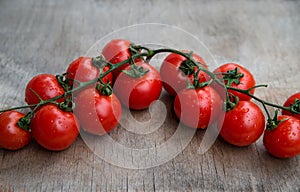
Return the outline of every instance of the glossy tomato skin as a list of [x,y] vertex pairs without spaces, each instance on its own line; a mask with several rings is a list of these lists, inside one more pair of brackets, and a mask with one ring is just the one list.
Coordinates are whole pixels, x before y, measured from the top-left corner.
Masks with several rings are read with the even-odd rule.
[[221,127],[220,134],[223,139],[227,142],[233,145],[238,146],[247,146],[257,141],[263,133],[265,126],[265,118],[263,113],[259,107],[254,103],[250,101],[241,101],[231,110],[226,112],[225,116],[224,121],[218,121],[218,127]]
[[176,115],[180,120],[184,124],[190,127],[194,128],[203,129],[207,128],[210,122],[216,121],[222,110],[222,100],[219,95],[214,89],[208,86],[202,88],[196,89],[185,89],[179,92],[175,98],[174,105],[174,110]]
[[[163,82],[163,86],[164,88],[170,95],[175,96],[178,92],[187,87],[187,83],[188,79],[192,84],[194,78],[192,74],[188,76],[183,73],[179,68],[182,62],[188,59],[180,55],[175,53],[170,53],[164,60],[161,66],[160,71],[161,77]],[[193,54],[193,59],[198,62],[200,62],[203,66],[203,67],[207,69],[207,66],[203,58],[196,54]],[[208,80],[208,75],[202,71],[201,71],[198,76],[200,80],[200,82],[203,82]],[[182,51],[187,53],[189,52],[187,51]]]
[[[131,109],[136,110],[140,110],[145,109],[149,107],[151,103],[158,99],[162,90],[162,84],[160,75],[156,69],[147,63],[143,62],[140,62],[136,65],[141,66],[146,70],[149,70],[144,76],[135,78],[128,75],[122,72],[118,77],[114,85],[114,91],[117,96],[123,104]],[[129,70],[133,67],[129,66],[124,70]]]
[[55,105],[49,104],[51,105],[46,105],[41,107],[35,114],[31,122],[30,127],[32,131],[32,134],[34,138],[40,145],[49,150],[54,151],[59,151],[67,149],[71,144],[75,141],[79,134],[79,124],[74,114],[70,112],[66,112],[61,110]]
[[294,117],[285,115],[281,115],[283,116],[278,116],[278,121],[285,119],[285,121],[281,122],[274,130],[270,130],[266,129],[264,133],[263,142],[265,147],[270,154],[276,157],[281,158],[288,158],[293,157],[299,154],[300,154],[300,120]]
[[28,131],[21,129],[17,124],[18,120],[26,115],[23,115],[25,114],[15,111],[8,111],[1,114],[0,115],[0,148],[2,148],[10,150],[17,150],[22,148],[28,144],[30,142],[31,138],[31,133]]
[[80,123],[83,130],[89,133],[97,135],[103,135],[109,132],[115,128],[118,124],[121,118],[122,112],[122,107],[118,98],[113,94],[109,96],[105,96],[100,94],[93,88],[88,88],[79,93],[75,100],[76,104],[75,113],[78,118]]
[[[86,82],[94,79],[99,77],[100,73],[99,69],[95,66],[93,65],[91,57],[79,57],[79,58],[75,60],[68,66],[67,73],[67,78],[71,79],[71,83],[72,83],[72,79],[74,79],[81,82]],[[113,78],[112,74],[110,73],[103,77],[102,80],[105,84],[106,83],[112,82]],[[104,67],[102,73],[106,72],[109,68],[110,67]]]
[[[255,86],[256,83],[254,78],[252,74],[245,68],[235,63],[229,63],[222,65],[216,69],[215,69],[213,73],[217,74],[221,73],[225,73],[230,70],[234,70],[237,67],[239,69],[239,73],[245,74],[244,75],[241,79],[240,77],[240,82],[239,84],[233,83],[232,82],[231,87],[240,89],[245,90],[246,90]],[[251,100],[251,97],[242,93],[236,91],[230,90],[227,91],[237,96],[238,96],[240,100],[248,101]],[[249,92],[253,95],[255,91],[255,89],[253,89]],[[218,75],[219,78],[223,76],[219,75]],[[227,82],[228,81],[224,81],[225,85]]]
[[[132,56],[129,50],[131,43],[131,42],[127,40],[121,39],[115,39],[113,40],[112,40],[106,44],[102,51],[102,55],[106,58],[105,59],[113,64],[116,64],[125,60]],[[115,78],[119,75],[120,71],[124,69],[128,66],[129,66],[129,63],[122,66],[118,69],[116,69],[113,73],[114,78]]]
[[[288,107],[292,104],[293,104],[296,99],[299,99],[300,101],[300,92],[298,93],[296,93],[289,97],[285,102],[283,106]],[[292,114],[291,112],[284,110],[283,109],[282,114],[285,115],[293,116],[300,120],[300,114]]]
[[[55,76],[51,74],[39,74],[31,79],[27,85],[25,91],[25,101],[26,101],[28,105],[35,104],[39,103],[40,101],[38,97],[36,96],[34,92],[40,96],[43,100],[47,100],[51,98],[53,98],[60,95],[63,95],[65,91],[64,90],[60,85],[57,80]],[[57,102],[62,102],[65,100],[62,98],[57,100]]]

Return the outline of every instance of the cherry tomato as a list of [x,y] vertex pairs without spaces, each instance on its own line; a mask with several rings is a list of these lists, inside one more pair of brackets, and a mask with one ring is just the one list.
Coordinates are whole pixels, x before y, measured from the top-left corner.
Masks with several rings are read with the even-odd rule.
[[59,151],[67,149],[76,139],[79,133],[79,125],[77,120],[74,114],[70,112],[66,112],[61,110],[55,105],[50,104],[41,107],[35,114],[31,122],[30,127],[32,131],[33,136],[38,143],[45,148],[49,150],[55,151]]
[[[141,77],[134,78],[124,73],[121,73],[116,80],[114,85],[114,89],[115,93],[123,104],[131,109],[138,110],[145,109],[149,107],[151,103],[158,99],[162,90],[162,84],[160,75],[156,69],[150,65],[144,62],[140,62],[136,65],[141,66],[146,70],[150,70],[146,74]],[[133,67],[129,66],[124,70],[131,70]]]
[[87,132],[97,135],[103,135],[109,132],[117,126],[122,114],[122,107],[117,97],[113,94],[109,96],[105,96],[100,94],[93,88],[89,88],[84,90],[78,94],[75,99],[76,104],[75,113],[78,118],[82,128]]
[[30,142],[31,138],[31,134],[30,132],[20,128],[17,124],[18,120],[26,115],[23,115],[25,114],[15,111],[8,111],[1,114],[0,115],[0,148],[2,148],[10,150],[17,150],[22,148]]
[[283,120],[285,121],[279,123],[277,127],[275,129],[271,130],[266,129],[264,133],[263,142],[265,147],[270,154],[276,157],[281,158],[289,158],[297,155],[300,154],[300,120],[294,117],[285,115],[281,115],[283,116],[278,116],[278,121]]
[[[112,40],[108,43],[105,46],[102,51],[102,55],[106,58],[106,60],[112,63],[112,64],[116,64],[125,60],[132,56],[131,55],[129,48],[131,44],[131,42],[127,40],[119,39],[115,39],[113,40]],[[119,75],[120,71],[126,68],[129,64],[125,64],[118,69],[112,72],[114,77],[115,78]]]
[[[187,60],[186,58],[180,55],[175,53],[170,53],[164,60],[161,66],[160,71],[161,77],[163,82],[163,86],[164,88],[170,95],[175,96],[181,90],[187,87],[187,83],[188,79],[191,83],[194,81],[194,77],[193,74],[192,74],[188,76],[183,73],[179,68],[182,62]],[[200,62],[203,66],[203,67],[207,69],[207,67],[205,62],[201,57],[196,54],[193,54],[193,58],[195,61]],[[202,71],[201,71],[198,76],[201,82],[207,81],[208,77],[208,75]],[[187,53],[189,52],[187,51],[182,51]],[[195,70],[197,69],[196,67]]]
[[[298,93],[296,93],[288,98],[285,102],[283,106],[288,107],[295,102],[296,99],[300,100],[300,92]],[[283,110],[282,113],[283,115],[287,115],[297,117],[295,118],[300,119],[300,114],[293,114],[290,112],[286,110]]]
[[[31,79],[27,85],[26,87],[25,94],[25,101],[26,101],[28,105],[35,104],[39,103],[40,101],[36,94],[38,94],[43,100],[47,100],[54,97],[61,95],[63,95],[65,91],[64,90],[60,85],[57,80],[55,76],[51,74],[39,74]],[[62,98],[57,100],[57,102],[62,102],[65,100]]]
[[[99,77],[100,73],[98,68],[97,67],[93,65],[91,57],[79,57],[79,58],[73,61],[69,66],[67,70],[67,78],[74,79],[80,82],[86,82],[94,79]],[[111,72],[104,77],[102,79],[103,82],[106,83],[112,82],[113,78]],[[102,73],[106,72],[109,68],[110,67],[104,67]]]
[[265,124],[265,120],[264,115],[260,108],[254,103],[250,101],[239,101],[235,107],[231,110],[226,112],[225,117],[223,122],[221,121],[218,122],[218,126],[221,127],[220,134],[223,139],[229,143],[233,145],[240,146],[247,146],[257,141],[262,134],[264,130]]
[[190,127],[195,128],[203,129],[207,128],[210,122],[214,122],[218,117],[222,109],[222,100],[219,95],[214,89],[209,86],[205,86],[205,87],[197,89],[185,89],[179,92],[177,96],[175,97],[174,106],[175,113],[182,123]]
[[[241,82],[237,84],[236,82],[231,83],[230,87],[236,88],[244,90],[247,90],[255,86],[255,80],[252,74],[245,68],[235,63],[228,63],[221,66],[214,70],[214,73],[217,74],[222,73],[226,73],[231,70],[233,70],[236,68],[238,68],[238,73],[243,74],[243,77],[237,79]],[[237,96],[238,96],[240,100],[247,100],[247,101],[251,100],[251,97],[247,95],[236,91],[230,90],[227,91]],[[254,94],[255,90],[253,89],[249,92],[252,94]],[[226,84],[229,82],[226,80],[223,82]],[[222,75],[218,75],[219,78],[223,76]]]

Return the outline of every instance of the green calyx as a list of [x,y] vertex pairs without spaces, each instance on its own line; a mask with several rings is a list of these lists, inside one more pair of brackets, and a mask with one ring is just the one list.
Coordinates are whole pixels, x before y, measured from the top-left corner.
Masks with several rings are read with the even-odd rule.
[[142,46],[138,46],[132,43],[131,45],[130,43],[129,50],[132,56],[133,55],[140,53],[140,51],[144,48]]
[[57,106],[62,110],[67,112],[71,112],[73,111],[75,107],[75,103],[72,100],[71,96],[65,93],[64,96],[64,102],[58,103]]
[[184,61],[180,64],[179,69],[186,75],[190,75],[194,73],[195,71],[195,69],[196,65],[189,59],[188,59]]
[[185,55],[189,58],[187,59],[182,62],[181,63],[179,67],[179,71],[180,69],[184,74],[188,76],[189,75],[194,74],[197,66],[193,61],[193,53],[192,51],[187,54]]
[[34,112],[30,112],[28,113],[23,117],[18,120],[17,125],[22,129],[28,131],[30,131],[30,127],[31,119],[33,118],[34,114]]
[[275,110],[275,113],[273,118],[271,119],[269,118],[267,122],[266,129],[270,131],[275,130],[279,124],[287,120],[286,118],[282,119],[283,120],[278,120],[278,110]]
[[101,56],[93,57],[92,60],[92,64],[99,69],[103,69],[105,66],[109,65],[109,61],[108,63],[102,55]]
[[67,91],[71,90],[70,81],[70,79],[66,77],[67,73],[62,73],[64,74],[56,75],[56,78],[61,87],[66,91]]
[[141,66],[136,66],[138,65],[133,64],[131,69],[126,70],[122,70],[122,72],[131,77],[135,78],[139,78],[143,76],[150,71],[148,70],[150,69],[145,69]]
[[[131,69],[126,70],[122,70],[122,72],[131,77],[135,78],[139,78],[143,76],[150,71],[148,70],[150,69],[145,69],[141,66],[137,66],[135,63],[135,61],[131,56],[130,61]],[[142,46],[138,46],[134,44],[131,44],[129,48],[131,55],[135,55],[140,54],[143,49],[147,50],[145,51],[150,51],[149,49]],[[142,57],[139,58],[143,59]]]
[[300,100],[299,99],[295,99],[294,103],[290,104],[290,112],[294,114],[300,114]]
[[234,95],[229,95],[228,93],[226,100],[225,102],[224,100],[223,106],[223,110],[225,111],[229,111],[235,108],[239,101],[239,98],[238,97]]
[[225,81],[227,81],[226,86],[230,86],[234,83],[236,84],[240,84],[240,79],[245,76],[244,75],[243,73],[239,73],[239,68],[236,67],[236,68],[232,70],[228,70],[227,72],[223,74],[223,78],[221,78]]
[[110,96],[113,92],[113,90],[109,82],[107,83],[103,83],[102,81],[100,82],[96,85],[96,90],[102,95],[106,96]]

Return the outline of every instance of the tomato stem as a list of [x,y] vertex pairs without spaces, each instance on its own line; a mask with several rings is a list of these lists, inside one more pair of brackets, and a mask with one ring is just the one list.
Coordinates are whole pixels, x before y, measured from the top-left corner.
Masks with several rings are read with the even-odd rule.
[[[201,70],[212,78],[211,79],[223,88],[225,91],[227,98],[229,98],[228,90],[236,91],[247,95],[254,99],[262,104],[270,120],[271,118],[266,106],[269,106],[289,111],[295,113],[300,114],[296,108],[299,108],[300,102],[299,100],[294,106],[286,107],[272,103],[266,101],[261,99],[250,93],[251,90],[256,88],[263,87],[267,87],[267,85],[257,85],[247,90],[244,90],[232,87],[229,85],[225,85],[222,78],[220,79],[216,76],[219,74],[215,74],[205,68],[203,63],[198,62],[194,60],[192,56],[193,54],[192,52],[188,53],[182,52],[178,50],[174,49],[167,48],[155,49],[153,50],[143,46],[137,45],[131,45],[129,49],[132,54],[132,56],[125,60],[116,64],[112,64],[109,62],[105,61],[103,57],[99,56],[93,59],[93,64],[99,68],[102,68],[106,66],[110,66],[108,70],[102,73],[100,73],[99,77],[92,80],[85,82],[81,82],[76,80],[72,80],[78,84],[78,86],[72,88],[66,88],[64,94],[51,98],[47,100],[43,100],[37,95],[40,100],[40,102],[36,104],[29,105],[17,107],[1,110],[0,113],[7,111],[34,107],[34,109],[31,115],[41,106],[51,103],[67,107],[70,103],[73,107],[73,104],[70,98],[62,104],[55,102],[57,100],[71,94],[84,88],[100,81],[101,85],[101,79],[113,71],[128,63],[132,63],[135,59],[140,58],[148,62],[149,62],[151,58],[157,54],[162,53],[174,53],[182,56],[186,58],[187,70],[191,69],[195,65],[197,69],[196,76]],[[105,85],[108,84],[102,84],[99,88],[104,87],[104,91],[107,95],[110,91],[111,87]],[[240,79],[241,75],[238,72],[238,68],[231,72],[233,76]],[[57,76],[59,80],[65,83],[65,74],[60,75],[62,76]],[[239,80],[237,78],[234,82]]]

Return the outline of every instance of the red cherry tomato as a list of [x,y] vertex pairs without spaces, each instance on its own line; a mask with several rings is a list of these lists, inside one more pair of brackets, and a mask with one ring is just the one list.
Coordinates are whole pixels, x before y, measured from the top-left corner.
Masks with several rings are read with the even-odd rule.
[[[229,72],[227,71],[232,70],[233,70],[236,68],[238,68],[238,72],[244,75],[244,76],[239,79],[240,81],[240,83],[238,84],[234,82],[230,85],[231,87],[240,89],[245,90],[249,89],[255,86],[255,80],[252,74],[245,68],[235,63],[228,63],[221,66],[214,70],[215,75],[216,74]],[[251,97],[247,95],[236,91],[230,90],[227,91],[237,96],[238,96],[240,100],[247,100],[247,101],[251,100]],[[254,94],[255,89],[253,89],[249,92],[252,94]],[[226,80],[224,82],[226,85],[228,81]],[[223,76],[222,75],[218,75],[219,78]]]
[[120,119],[122,114],[122,107],[117,97],[113,94],[109,96],[105,96],[100,94],[93,88],[89,88],[82,91],[75,99],[76,103],[75,113],[78,118],[82,128],[87,132],[97,135],[103,135],[109,132],[118,125]]
[[[41,74],[32,78],[29,82],[26,87],[25,94],[25,101],[26,101],[28,105],[35,104],[39,103],[40,101],[36,94],[38,94],[43,100],[47,100],[51,98],[53,98],[60,95],[63,95],[65,91],[64,90],[60,85],[57,80],[55,76],[51,74]],[[57,102],[62,102],[65,100],[62,98],[57,100]]]
[[30,127],[32,131],[33,136],[38,143],[45,148],[49,150],[55,151],[59,151],[67,149],[74,142],[78,136],[79,132],[79,125],[77,120],[74,114],[70,112],[66,112],[61,110],[55,105],[45,105],[40,108],[35,114],[31,122]]
[[[129,49],[131,42],[127,40],[119,39],[116,39],[112,40],[108,43],[105,46],[102,51],[102,55],[106,58],[105,59],[113,64],[115,64],[123,61],[131,57],[131,53],[130,53]],[[120,71],[126,68],[129,64],[126,64],[124,65],[118,69],[116,69],[113,73],[114,78],[115,78],[119,75]]]
[[[74,79],[81,82],[86,82],[94,79],[99,77],[100,73],[98,68],[97,67],[93,65],[91,57],[79,57],[79,58],[73,61],[69,66],[67,70],[67,78]],[[111,72],[101,79],[105,83],[112,82],[113,78]],[[104,67],[102,73],[106,72],[109,68],[110,67]]]
[[[295,102],[296,99],[300,100],[300,92],[298,93],[296,93],[288,98],[285,102],[283,106],[288,107]],[[297,117],[295,118],[300,119],[300,114],[292,114],[291,112],[284,110],[282,112],[283,115],[287,115]]]
[[[115,93],[123,104],[131,109],[138,110],[145,109],[149,107],[151,103],[158,99],[162,90],[162,84],[160,75],[156,69],[150,65],[144,62],[140,62],[136,65],[141,66],[146,70],[149,70],[144,76],[135,78],[128,75],[124,73],[121,73],[116,80],[114,85],[114,89]],[[129,66],[124,70],[131,70],[133,67]]]
[[[186,88],[188,79],[192,83],[194,79],[193,73],[187,77],[179,68],[182,62],[188,59],[180,55],[175,53],[170,53],[164,60],[161,66],[160,71],[161,77],[163,82],[163,86],[164,88],[170,95],[175,96],[181,90]],[[203,67],[207,69],[207,67],[205,62],[201,57],[196,54],[193,54],[193,59],[198,62],[200,62],[203,66]],[[200,80],[200,82],[204,82],[208,80],[208,75],[202,71],[201,71],[198,76]],[[187,53],[189,51],[182,51]]]
[[230,144],[238,146],[247,146],[257,141],[262,134],[264,130],[265,126],[265,120],[264,115],[260,108],[254,103],[250,101],[239,101],[237,105],[231,110],[226,112],[225,117],[223,122],[219,121],[218,123],[221,128],[220,133],[221,137]]
[[25,114],[15,111],[8,111],[1,114],[0,115],[0,148],[2,148],[10,150],[17,150],[22,148],[30,142],[31,138],[31,133],[28,131],[21,129],[17,124],[18,120],[26,115],[23,115]]
[[203,129],[207,128],[210,122],[214,122],[218,117],[218,116],[222,110],[222,101],[218,93],[214,89],[208,86],[202,88],[196,89],[185,89],[179,92],[175,99],[174,104],[174,108],[176,116],[180,119],[182,123],[190,127]]
[[265,147],[270,154],[276,157],[281,158],[289,158],[297,155],[300,154],[300,120],[294,117],[285,115],[283,115],[278,117],[278,121],[283,120],[285,121],[279,123],[277,127],[275,129],[271,130],[266,129],[264,133],[263,142]]

